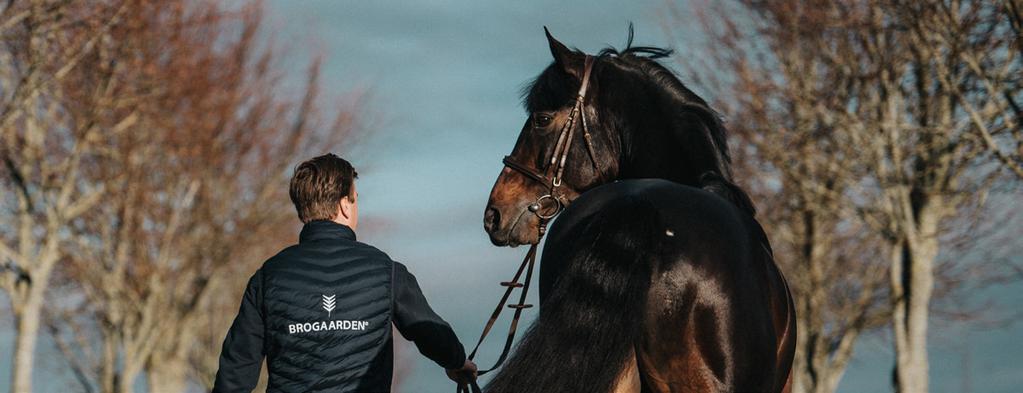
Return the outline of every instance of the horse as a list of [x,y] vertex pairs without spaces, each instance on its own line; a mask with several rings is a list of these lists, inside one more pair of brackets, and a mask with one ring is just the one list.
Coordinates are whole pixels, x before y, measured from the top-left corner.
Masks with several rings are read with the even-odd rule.
[[545,30],[553,61],[524,91],[524,105],[530,114],[494,185],[484,213],[484,227],[495,246],[537,245],[544,235],[547,222],[561,213],[551,228],[540,261],[539,315],[505,364],[485,387],[486,392],[788,392],[796,336],[793,300],[748,195],[732,180],[725,128],[714,110],[657,60],[671,55],[671,50],[633,45],[632,27],[624,50],[606,48],[594,56],[567,47]]

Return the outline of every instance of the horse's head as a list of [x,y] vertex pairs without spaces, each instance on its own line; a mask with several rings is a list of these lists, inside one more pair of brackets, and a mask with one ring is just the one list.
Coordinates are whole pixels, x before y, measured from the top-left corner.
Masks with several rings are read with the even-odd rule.
[[658,178],[705,189],[725,198],[752,214],[752,204],[742,190],[731,181],[730,164],[725,130],[716,114],[705,101],[685,86],[674,73],[656,60],[672,54],[668,49],[632,45],[633,33],[630,25],[628,45],[621,51],[606,47],[596,57],[570,49],[547,34],[553,61],[526,91],[525,106],[529,114],[514,148],[493,187],[484,217],[484,226],[495,245],[536,244],[540,238],[540,227],[583,192],[604,183],[623,178]]
[[484,217],[484,226],[494,245],[536,244],[539,240],[539,228],[541,223],[552,217],[584,191],[617,177],[620,147],[610,120],[598,114],[598,92],[600,88],[600,70],[603,64],[599,59],[570,49],[552,37],[548,31],[547,36],[554,61],[541,74],[526,92],[525,103],[529,113],[512,153],[505,159],[505,165],[492,190]]

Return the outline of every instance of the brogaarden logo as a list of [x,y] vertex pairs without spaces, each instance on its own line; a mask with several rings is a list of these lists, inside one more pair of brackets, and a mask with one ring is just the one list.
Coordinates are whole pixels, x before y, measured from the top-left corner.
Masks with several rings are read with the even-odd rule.
[[328,318],[330,318],[332,312],[335,308],[335,302],[336,294],[329,296],[325,295],[321,295],[322,297],[322,303],[323,307],[328,313]]
[[289,334],[328,331],[346,330],[355,331],[365,331],[369,325],[369,321],[359,320],[330,320],[332,313],[336,308],[336,294],[329,295],[321,294],[321,301],[320,305],[322,309],[328,312],[328,320],[322,321],[289,324],[288,327]]

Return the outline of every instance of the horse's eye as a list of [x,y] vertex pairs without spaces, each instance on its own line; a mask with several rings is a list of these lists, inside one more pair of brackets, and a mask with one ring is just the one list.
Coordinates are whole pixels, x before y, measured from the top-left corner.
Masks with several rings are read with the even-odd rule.
[[553,119],[549,114],[539,113],[533,114],[533,124],[535,128],[544,128],[550,125]]

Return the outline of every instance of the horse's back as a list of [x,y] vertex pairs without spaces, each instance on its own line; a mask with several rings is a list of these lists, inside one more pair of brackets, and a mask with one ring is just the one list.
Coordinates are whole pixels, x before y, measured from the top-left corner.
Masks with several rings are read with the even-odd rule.
[[664,255],[668,265],[680,262],[721,267],[750,264],[750,255],[759,251],[755,235],[759,230],[758,224],[734,205],[712,193],[696,188],[660,179],[638,179],[619,181],[598,187],[584,193],[571,204],[559,217],[550,230],[544,253],[545,260],[568,260],[567,254],[580,251],[576,244],[585,231],[620,231],[624,228],[611,227],[591,228],[599,218],[617,214],[638,217],[641,210],[649,210],[649,216],[656,216],[656,222],[647,223],[658,226],[658,243],[664,245],[665,251],[679,255]]
[[[646,386],[653,391],[776,391],[780,373],[787,373],[788,364],[779,364],[779,346],[788,318],[787,290],[773,262],[762,230],[753,218],[733,204],[707,191],[659,179],[621,180],[596,188],[577,198],[551,228],[541,267],[541,300],[551,291],[562,271],[598,237],[593,232],[636,231],[605,238],[620,239],[625,245],[631,237],[643,237],[644,253],[650,277],[640,324],[642,331],[637,335],[636,356]],[[643,225],[608,225],[608,217],[643,220]]]
[[582,194],[560,215],[550,235],[554,236],[558,227],[568,227],[576,225],[594,215],[603,212],[626,199],[637,199],[645,201],[669,222],[680,224],[695,224],[736,223],[741,220],[738,209],[724,199],[701,189],[661,179],[634,179],[617,181],[597,187]]

